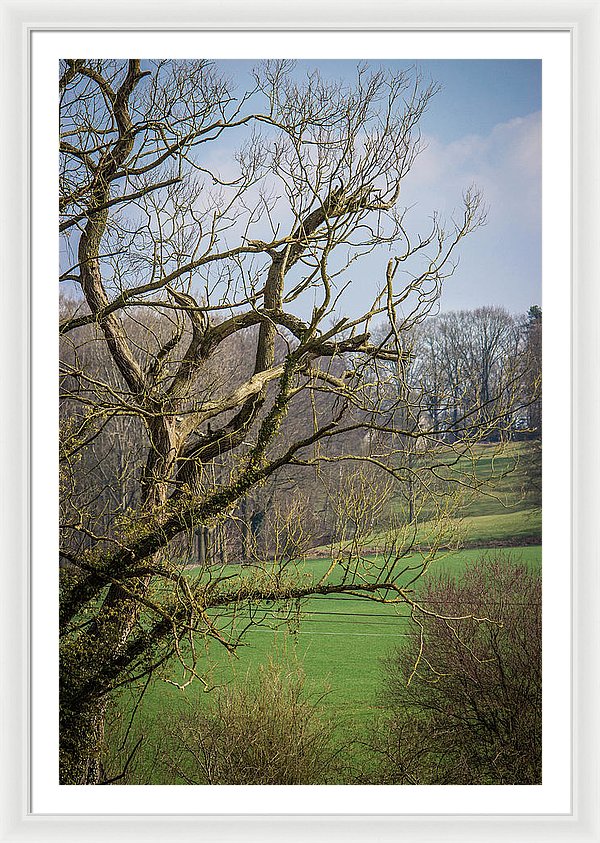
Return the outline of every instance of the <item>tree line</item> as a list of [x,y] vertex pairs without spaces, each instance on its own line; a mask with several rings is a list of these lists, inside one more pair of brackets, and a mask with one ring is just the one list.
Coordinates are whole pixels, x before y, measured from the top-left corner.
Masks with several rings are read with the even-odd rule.
[[[413,424],[415,432],[427,433],[427,447],[412,445],[408,435],[400,453],[390,434],[388,446],[398,451],[397,460],[426,458],[437,440],[438,449],[456,441],[464,443],[465,426],[472,430],[475,442],[521,439],[541,441],[541,310],[534,306],[526,316],[514,316],[501,307],[485,307],[430,316],[403,338],[406,364],[400,378],[392,369],[392,381],[399,389],[404,384],[408,397],[400,406],[405,425]],[[278,542],[292,556],[341,540],[349,513],[338,511],[356,468],[346,469],[338,459],[333,469],[283,471],[251,491],[217,524],[201,526],[181,544],[179,552],[190,564],[250,562],[258,556],[273,556]],[[89,531],[108,535],[119,512],[124,516],[141,504],[141,477],[149,454],[144,428],[137,417],[115,414],[98,432],[77,463],[68,493],[63,496],[65,507],[64,531],[67,535],[67,508],[85,514]],[[81,380],[71,375],[77,363],[99,382],[111,381],[110,359],[89,326],[74,330],[63,344],[62,415],[65,432],[83,422]],[[214,389],[217,377],[232,384],[248,367],[248,351],[256,332],[250,329],[219,348],[203,373],[207,389]],[[361,412],[363,423],[328,450],[335,456],[367,455],[373,440],[366,411]],[[386,514],[402,490],[386,491],[386,484],[375,482],[377,471],[372,471],[372,512],[366,519],[371,530],[384,523]],[[283,421],[280,435],[284,438],[307,435],[310,401],[295,400]],[[130,336],[139,333],[138,343],[161,330],[161,315],[149,310],[136,313],[128,328]],[[507,371],[520,380],[517,396],[505,418],[495,405],[501,404]],[[210,466],[215,484],[232,465],[216,458]],[[90,536],[74,529],[69,539],[74,547],[90,544]],[[65,299],[62,305],[65,318],[79,303]],[[341,359],[331,369],[343,378],[346,360]],[[397,395],[388,400],[390,413],[399,414]],[[407,511],[406,518],[410,522],[415,514]],[[472,418],[473,408],[478,408],[478,418]],[[538,482],[532,472],[531,484]]]

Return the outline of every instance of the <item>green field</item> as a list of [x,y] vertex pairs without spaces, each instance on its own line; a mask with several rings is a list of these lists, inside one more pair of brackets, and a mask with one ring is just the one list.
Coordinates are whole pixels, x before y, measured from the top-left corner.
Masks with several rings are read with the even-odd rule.
[[[492,443],[481,443],[474,446],[470,455],[462,457],[454,462],[452,454],[448,455],[448,466],[439,472],[450,481],[449,489],[461,490],[463,498],[453,516],[446,519],[446,525],[459,536],[462,547],[518,546],[541,543],[541,506],[531,489],[531,479],[528,475],[528,463],[533,449],[530,442],[500,444]],[[421,524],[416,543],[427,545],[427,539],[432,527],[425,521]],[[379,539],[376,532],[370,538],[375,545]]]
[[[222,616],[218,623],[229,632],[250,626],[235,654],[231,656],[218,642],[199,643],[202,653],[198,669],[211,687],[234,681],[243,681],[271,658],[290,659],[302,666],[309,687],[318,693],[327,690],[323,705],[336,726],[336,737],[343,744],[349,744],[371,723],[377,711],[382,657],[416,631],[405,604],[391,605],[347,595],[303,599],[289,621],[290,608],[282,605],[257,605],[236,611],[235,617]],[[493,495],[481,494],[473,497],[460,513],[460,527],[466,549],[439,554],[423,579],[441,574],[459,577],[468,565],[486,553],[500,553],[508,560],[522,561],[536,570],[541,570],[541,512],[524,492],[524,473],[521,460],[526,453],[526,445],[514,445],[498,458],[495,446],[479,446],[476,470],[481,477],[497,476]],[[138,780],[142,783],[161,783],[159,758],[169,754],[169,727],[179,707],[203,706],[210,697],[196,681],[182,690],[166,680],[183,684],[187,677],[174,659],[149,684],[140,702],[141,684],[122,695],[121,710],[125,718],[119,730],[122,735],[134,712],[135,716],[124,743],[128,750],[143,736],[137,756]],[[329,558],[307,559],[301,565],[301,576],[317,580],[330,564]],[[423,582],[414,585],[416,597]],[[198,575],[192,568],[189,577]],[[407,560],[417,562],[418,555]]]
[[[542,517],[539,496],[533,492],[529,466],[534,445],[528,442],[509,442],[501,445],[497,443],[481,443],[472,446],[470,453],[457,459],[453,451],[440,455],[436,472],[446,480],[445,487],[449,494],[448,501],[438,496],[437,505],[450,507],[444,517],[442,534],[453,545],[469,548],[536,545],[541,543]],[[440,531],[438,522],[433,520],[435,508],[428,505],[420,511],[418,528],[415,536],[407,530],[407,537],[418,548],[426,548],[436,541]],[[389,543],[389,530],[377,530],[361,535],[362,545],[375,553]],[[401,500],[397,499],[392,505],[401,522],[406,514]],[[315,553],[329,555],[332,546],[314,547]]]
[[[316,597],[303,601],[299,625],[296,632],[286,633],[283,625],[277,629],[277,609],[265,608],[265,617],[270,626],[262,624],[250,631],[246,646],[239,648],[237,658],[212,650],[218,664],[215,679],[225,682],[233,670],[240,674],[268,658],[277,643],[284,639],[288,650],[292,649],[309,677],[319,685],[330,687],[328,701],[341,718],[353,718],[368,715],[374,703],[373,693],[378,683],[380,659],[404,637],[415,633],[407,606],[375,603],[371,600],[344,596]],[[481,556],[482,550],[465,550],[447,555],[431,567],[428,576],[443,574],[459,577],[466,566]],[[530,547],[497,551],[509,558],[522,561],[537,570],[541,564],[541,547]],[[324,560],[316,560],[308,564],[319,573],[325,568]]]
[[[208,645],[199,666],[210,686],[244,680],[248,673],[255,674],[261,664],[267,664],[270,658],[289,660],[300,665],[308,680],[308,686],[318,695],[325,689],[324,710],[336,725],[337,740],[348,745],[367,728],[377,710],[380,681],[380,661],[389,651],[415,632],[406,606],[383,604],[355,597],[337,596],[333,597],[315,597],[302,601],[301,614],[290,623],[284,609],[275,605],[253,607],[255,625],[246,632],[243,645],[232,656],[216,641]],[[167,678],[183,684],[186,677],[176,661],[162,671],[163,678],[154,678],[138,706],[141,685],[123,695],[123,712],[129,715],[136,710],[134,724],[128,736],[128,747],[144,734],[144,740],[137,755],[142,778],[149,783],[160,783],[162,779],[157,759],[169,752],[169,727],[178,708],[205,705],[210,698],[196,682],[182,690],[167,682]],[[459,577],[464,569],[485,551],[472,549],[447,554],[431,566],[429,575],[446,574]],[[509,559],[522,561],[539,571],[541,564],[541,546],[494,550]],[[307,565],[317,577],[326,568],[327,560],[310,560]],[[245,626],[250,616],[242,612],[237,615],[236,623]]]

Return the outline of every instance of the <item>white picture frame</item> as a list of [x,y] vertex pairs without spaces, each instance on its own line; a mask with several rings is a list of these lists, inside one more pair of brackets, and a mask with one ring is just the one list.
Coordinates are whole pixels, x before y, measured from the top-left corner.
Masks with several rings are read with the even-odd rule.
[[[362,3],[305,2],[297,9],[273,2],[171,2],[157,7],[133,0],[127,3],[24,2],[0,0],[3,71],[1,80],[4,127],[2,168],[3,200],[1,265],[2,287],[3,434],[1,438],[3,587],[0,591],[2,674],[0,720],[0,841],[33,840],[187,840],[306,840],[395,840],[402,836],[415,841],[453,840],[580,841],[600,840],[600,745],[597,718],[599,695],[597,602],[599,598],[597,503],[600,498],[600,450],[594,436],[598,428],[599,296],[594,280],[596,232],[600,223],[599,89],[600,77],[600,3],[596,0],[564,0],[560,2],[480,2],[449,0],[442,5],[431,0]],[[297,813],[240,814],[236,809],[219,815],[165,814],[74,815],[64,809],[33,814],[30,801],[30,700],[36,689],[30,674],[31,569],[30,474],[30,420],[40,409],[30,391],[30,239],[29,76],[32,33],[43,31],[173,30],[179,28],[203,30],[391,30],[513,32],[570,32],[572,48],[573,122],[572,193],[572,374],[572,457],[572,584],[565,577],[565,601],[572,590],[572,659],[573,747],[571,811],[567,813],[462,815],[418,814],[376,813],[366,802],[363,814]]]

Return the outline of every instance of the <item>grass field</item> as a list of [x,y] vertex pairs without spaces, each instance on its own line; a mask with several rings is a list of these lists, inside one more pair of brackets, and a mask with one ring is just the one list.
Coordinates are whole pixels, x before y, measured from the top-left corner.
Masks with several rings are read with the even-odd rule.
[[[480,443],[473,446],[470,455],[457,459],[453,452],[438,457],[441,464],[447,461],[447,466],[438,467],[439,474],[451,482],[445,485],[457,499],[451,503],[452,515],[445,514],[443,532],[451,541],[465,548],[536,545],[541,543],[542,520],[540,503],[531,488],[531,478],[528,472],[528,464],[534,445],[529,442],[511,442],[501,445],[494,443]],[[421,548],[430,546],[440,532],[436,521],[427,521],[435,515],[425,507],[419,514],[419,525],[413,544]],[[375,552],[388,544],[388,530],[376,530],[362,536],[362,544]],[[407,505],[399,499],[392,503],[392,511],[396,510],[401,519],[407,514],[401,510]],[[327,555],[331,552],[331,546],[314,547],[315,553]],[[444,503],[442,499],[437,499],[440,506]]]
[[[199,667],[210,686],[236,681],[243,682],[250,671],[252,675],[273,656],[295,660],[303,669],[309,686],[317,692],[328,689],[323,705],[336,725],[338,741],[347,743],[368,726],[377,710],[381,659],[408,636],[415,633],[406,605],[387,605],[351,596],[315,597],[301,601],[298,616],[286,624],[287,610],[279,605],[260,605],[237,612],[234,620],[220,620],[241,627],[251,624],[235,656],[231,655],[217,642],[208,643]],[[427,577],[443,574],[460,577],[465,568],[484,553],[500,553],[508,560],[521,560],[536,570],[541,570],[541,510],[533,505],[524,490],[525,480],[523,460],[527,453],[525,444],[514,444],[498,457],[495,446],[479,446],[476,470],[481,479],[495,475],[494,495],[474,495],[460,514],[460,527],[467,549],[441,554],[429,568]],[[161,783],[159,759],[168,753],[168,729],[179,706],[205,705],[211,695],[203,693],[198,682],[181,691],[166,679],[181,683],[185,680],[181,667],[173,660],[149,685],[139,703],[141,686],[126,691],[121,698],[125,724],[134,710],[136,715],[125,742],[127,747],[134,746],[141,735],[145,736],[138,753],[139,783]],[[330,559],[307,559],[302,566],[303,576],[318,579],[326,569]]]
[[[324,710],[336,725],[337,741],[349,744],[368,727],[377,709],[381,677],[380,661],[393,648],[415,633],[405,606],[393,606],[353,597],[315,597],[302,601],[301,615],[290,625],[284,621],[286,613],[275,605],[253,607],[257,624],[249,629],[235,656],[229,654],[215,641],[208,645],[200,667],[211,687],[233,681],[244,681],[249,672],[256,675],[260,664],[267,664],[270,658],[296,662],[306,675],[309,687],[318,695],[325,689]],[[152,681],[136,711],[136,719],[128,737],[128,745],[132,745],[143,734],[146,738],[138,754],[142,776],[149,783],[161,783],[161,768],[156,759],[169,753],[169,728],[179,707],[204,706],[210,697],[195,683],[183,691],[163,680],[167,678],[181,683],[185,678],[179,665],[174,662],[163,673],[163,679],[157,678]],[[431,575],[444,574],[459,577],[464,569],[484,552],[478,549],[449,553],[430,569]],[[507,558],[522,561],[537,571],[541,565],[541,547],[529,547],[494,550]],[[137,705],[140,687],[126,691],[123,697],[123,711],[129,715]],[[320,559],[306,562],[317,577],[324,569],[328,561]],[[246,625],[249,614],[239,613],[235,622]]]
[[[446,522],[459,535],[462,547],[505,546],[515,546],[541,543],[541,507],[531,493],[527,465],[531,452],[532,444],[528,442],[513,442],[500,446],[495,443],[481,443],[474,446],[470,457],[463,457],[453,464],[451,454],[449,460],[451,466],[441,472],[449,479],[475,487],[471,490],[464,490],[464,499],[453,518],[448,518]],[[427,538],[431,531],[430,525],[425,520],[421,525],[416,544],[427,544]],[[372,544],[377,545],[380,536],[375,532],[370,538]]]
[[[327,685],[330,689],[328,701],[341,718],[354,718],[369,714],[375,700],[373,695],[378,683],[380,659],[405,636],[414,634],[407,607],[376,603],[356,597],[339,596],[333,597],[316,597],[303,601],[298,632],[285,634],[282,627],[276,629],[277,610],[266,607],[265,616],[271,619],[271,627],[262,625],[252,630],[246,646],[240,649],[236,658],[214,652],[218,667],[213,677],[218,681],[226,681],[233,668],[242,675],[250,668],[267,659],[277,643],[281,644],[285,635],[286,646],[293,651],[309,677],[321,686]],[[482,550],[466,550],[446,555],[430,569],[430,577],[442,574],[459,577],[466,566],[481,556]],[[541,565],[541,547],[530,547],[496,551],[508,558],[521,560],[537,571]],[[320,572],[325,566],[323,559],[308,563]]]
[[527,472],[527,460],[531,452],[532,444],[527,442],[509,443],[499,450],[496,444],[480,444],[474,450],[474,461],[468,461],[467,471],[472,471],[478,480],[486,484],[486,490],[470,498],[460,514],[465,543],[491,545],[502,543],[517,545],[522,542],[540,543],[541,539],[541,509],[528,489],[530,481]]

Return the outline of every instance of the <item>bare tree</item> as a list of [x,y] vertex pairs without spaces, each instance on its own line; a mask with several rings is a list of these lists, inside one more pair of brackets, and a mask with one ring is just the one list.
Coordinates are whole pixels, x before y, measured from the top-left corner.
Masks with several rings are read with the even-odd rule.
[[[359,66],[353,84],[326,82],[315,72],[300,80],[290,62],[267,62],[256,67],[253,88],[240,95],[215,65],[204,61],[93,61],[72,59],[61,63],[60,205],[63,267],[61,281],[74,289],[72,306],[61,322],[63,408],[63,524],[61,554],[61,782],[101,783],[100,749],[107,701],[114,690],[152,672],[176,654],[190,678],[201,678],[197,641],[208,636],[233,651],[240,635],[228,621],[240,601],[300,599],[304,595],[347,592],[380,600],[412,601],[410,585],[419,572],[403,561],[407,549],[393,542],[377,562],[366,563],[356,534],[322,578],[299,577],[290,552],[243,570],[205,568],[190,578],[178,544],[233,517],[246,496],[280,473],[306,471],[330,479],[332,465],[361,465],[399,490],[410,482],[424,500],[448,479],[439,466],[452,462],[493,423],[471,405],[454,420],[452,448],[441,449],[444,437],[423,423],[419,393],[406,381],[410,354],[403,339],[429,314],[454,267],[453,254],[460,241],[484,221],[479,192],[468,189],[458,218],[445,222],[434,215],[428,233],[412,236],[399,201],[401,183],[420,151],[419,121],[435,90],[412,71],[392,74]],[[505,372],[494,390],[494,414],[501,420],[517,393],[515,373]],[[114,465],[105,456],[115,436],[133,443],[126,460]],[[362,308],[351,317],[347,295],[360,288]],[[285,422],[295,407],[304,407],[301,425]],[[431,458],[406,459],[408,451],[432,454]],[[126,494],[113,488],[120,475]],[[367,271],[359,261],[372,252]],[[371,328],[383,324],[375,343]],[[380,246],[393,250],[382,260]]]
[[541,782],[542,690],[541,649],[541,577],[513,559],[499,556],[476,560],[459,582],[450,577],[430,579],[420,597],[431,613],[420,616],[418,633],[408,647],[396,648],[383,662],[383,702],[387,712],[372,742],[381,757],[381,782],[392,784],[535,784]]
[[535,305],[529,308],[524,326],[525,338],[525,350],[528,360],[528,370],[524,385],[526,392],[525,398],[527,405],[527,427],[530,434],[536,439],[541,439],[542,429],[542,403],[541,390],[542,368],[542,311],[539,306]]
[[[519,370],[524,379],[530,363],[523,347],[521,327],[518,320],[501,307],[482,307],[469,311],[458,311],[445,313],[428,320],[419,327],[415,344],[419,378],[424,395],[424,404],[435,429],[450,425],[460,428],[463,418],[477,406],[480,417],[479,422],[483,427],[491,420],[485,436],[492,437],[497,435],[498,414],[495,405],[506,371],[516,374]],[[506,426],[500,423],[500,431]]]

